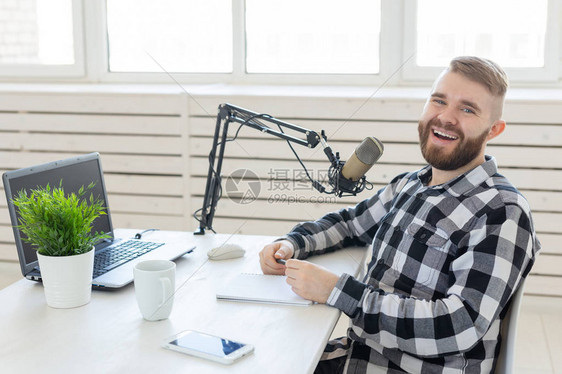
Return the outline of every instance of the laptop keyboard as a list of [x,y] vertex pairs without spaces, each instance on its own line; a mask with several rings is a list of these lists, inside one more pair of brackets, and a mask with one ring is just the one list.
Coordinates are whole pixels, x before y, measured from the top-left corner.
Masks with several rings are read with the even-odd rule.
[[94,264],[93,279],[127,262],[132,260],[161,246],[165,243],[160,243],[132,240],[126,240],[113,247],[95,255]]

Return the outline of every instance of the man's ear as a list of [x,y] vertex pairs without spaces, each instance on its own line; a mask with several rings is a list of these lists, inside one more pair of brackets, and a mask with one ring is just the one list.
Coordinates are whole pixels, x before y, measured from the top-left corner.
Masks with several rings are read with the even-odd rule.
[[507,123],[503,120],[496,120],[492,125],[489,133],[487,137],[487,141],[489,141],[494,138],[501,134],[505,129]]

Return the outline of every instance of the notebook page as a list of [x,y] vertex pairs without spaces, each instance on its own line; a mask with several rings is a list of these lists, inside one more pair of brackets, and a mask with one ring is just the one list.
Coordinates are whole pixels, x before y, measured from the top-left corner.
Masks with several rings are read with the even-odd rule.
[[291,290],[291,286],[286,283],[286,276],[242,273],[236,276],[229,282],[223,285],[217,293],[216,297],[223,300],[253,302],[274,303],[297,305],[311,305],[313,302],[300,297]]

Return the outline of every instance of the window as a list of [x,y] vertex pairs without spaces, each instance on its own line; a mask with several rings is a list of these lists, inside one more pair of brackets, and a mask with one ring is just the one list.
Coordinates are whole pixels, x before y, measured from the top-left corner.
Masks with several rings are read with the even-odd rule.
[[292,0],[246,0],[246,72],[256,73],[353,74],[378,74],[379,67],[380,1],[364,0],[352,0],[344,2],[333,0],[310,0],[306,1]]
[[391,85],[427,84],[432,81],[453,56],[471,54],[491,58],[507,69],[511,82],[561,84],[562,68],[560,64],[562,0],[422,0],[351,0],[344,2],[333,0],[98,0],[0,0],[0,77],[3,81],[30,78],[73,81],[108,82],[149,82],[172,83],[172,79],[182,83],[300,84]]
[[472,0],[470,4],[447,0],[425,0],[417,5],[417,27],[416,34],[417,64],[421,66],[446,66],[450,59],[459,55],[477,55],[490,58],[504,67],[544,67],[544,58],[547,11],[547,0],[522,1],[506,0]]
[[109,50],[109,72],[165,72],[184,73],[229,73],[233,70],[232,17],[231,0],[167,0],[163,1],[143,0],[107,0],[107,27]]
[[61,75],[78,76],[84,74],[81,38],[81,7],[79,1],[65,0],[0,0],[0,65],[0,75],[19,75],[26,76],[49,75]]
[[415,63],[406,70],[405,78],[426,77],[428,72],[435,76],[435,67],[443,68],[453,56],[466,55],[476,55],[494,60],[506,69],[511,79],[525,80],[521,69],[525,69],[524,74],[534,80],[541,79],[555,79],[556,71],[557,53],[553,53],[556,48],[551,49],[555,33],[553,20],[549,18],[549,0],[526,1],[522,0],[474,0],[469,3],[459,0],[426,0],[409,3],[406,25],[410,25],[406,50],[416,51]]

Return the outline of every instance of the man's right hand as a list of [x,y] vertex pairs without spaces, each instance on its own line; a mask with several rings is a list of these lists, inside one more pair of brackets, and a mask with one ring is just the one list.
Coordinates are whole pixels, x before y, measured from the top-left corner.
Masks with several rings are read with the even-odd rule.
[[286,240],[275,242],[267,245],[259,252],[260,260],[260,266],[264,274],[285,275],[286,266],[275,261],[278,259],[284,259],[286,260],[292,258],[294,251],[292,243]]

